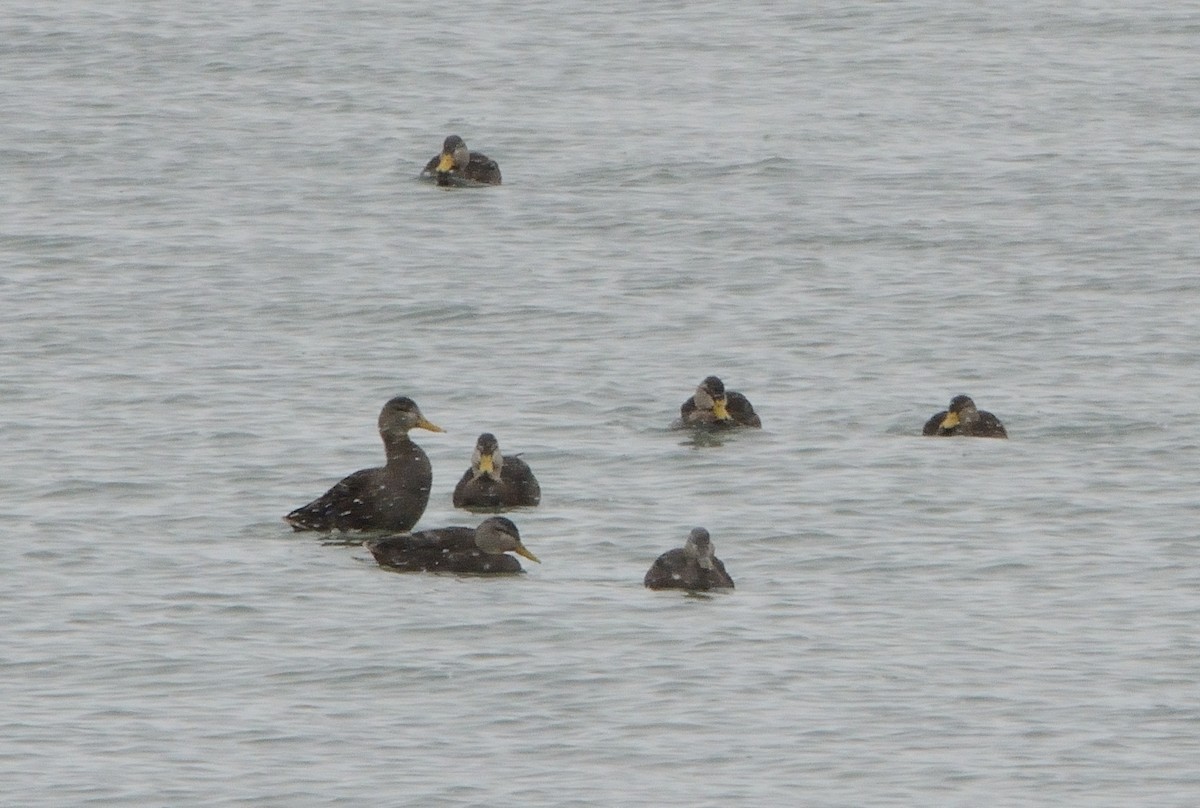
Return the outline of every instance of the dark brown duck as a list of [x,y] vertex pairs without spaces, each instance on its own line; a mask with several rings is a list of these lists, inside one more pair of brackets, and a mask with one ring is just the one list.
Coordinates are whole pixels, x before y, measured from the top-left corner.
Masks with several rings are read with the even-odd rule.
[[700,383],[694,394],[680,406],[680,417],[674,424],[675,428],[696,427],[722,429],[742,426],[746,427],[761,428],[761,421],[747,397],[736,391],[727,391],[721,379],[715,376],[709,376]]
[[424,418],[413,399],[401,396],[389,400],[380,411],[378,428],[385,447],[386,463],[383,467],[360,470],[344,478],[319,498],[287,514],[283,519],[297,531],[408,530],[420,519],[428,502],[432,481],[431,465],[425,452],[408,437],[409,430],[417,427],[436,432],[444,431]]
[[715,551],[708,531],[703,528],[694,528],[683,547],[669,550],[658,557],[644,577],[644,586],[653,589],[664,589],[673,588],[700,591],[722,588],[734,588],[734,582],[727,572],[722,561],[715,556]]
[[456,526],[420,531],[366,541],[365,545],[379,565],[403,571],[420,572],[426,571],[483,574],[523,573],[520,561],[506,553],[512,552],[540,564],[539,559],[522,544],[517,526],[505,517],[489,517],[476,528]]
[[1005,428],[996,416],[989,412],[978,409],[972,399],[965,395],[958,395],[952,399],[947,410],[936,413],[924,425],[922,434],[926,436],[953,436],[957,435],[979,437],[1008,438]]
[[487,510],[539,505],[540,500],[540,486],[530,467],[518,456],[505,457],[501,454],[496,437],[491,433],[484,433],[479,436],[473,454],[471,464],[457,483],[452,498],[454,507],[470,509]]
[[496,185],[501,184],[501,173],[497,163],[482,153],[470,151],[461,137],[452,134],[445,139],[441,152],[428,162],[422,172],[422,176],[432,177],[441,185],[453,185],[456,181],[479,184]]

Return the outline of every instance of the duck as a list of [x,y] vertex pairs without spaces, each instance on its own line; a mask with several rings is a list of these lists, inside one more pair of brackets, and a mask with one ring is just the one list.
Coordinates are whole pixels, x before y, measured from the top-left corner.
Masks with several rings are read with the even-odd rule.
[[716,376],[709,376],[702,381],[693,395],[680,406],[680,417],[674,424],[675,428],[698,427],[720,429],[739,427],[762,428],[761,420],[746,396],[736,391],[727,391],[721,379]]
[[472,184],[501,185],[501,173],[497,163],[482,153],[470,151],[462,138],[457,135],[450,135],[444,141],[441,152],[428,162],[422,172],[422,176],[434,177],[439,185],[451,185],[455,179],[468,181]]
[[426,530],[372,539],[364,543],[379,565],[399,570],[487,574],[510,574],[523,572],[520,562],[506,553],[513,552],[536,563],[542,562],[523,545],[517,526],[508,518],[495,516],[486,519],[475,528],[456,526]]
[[978,410],[973,400],[968,395],[958,395],[951,400],[947,410],[936,413],[925,424],[921,433],[925,436],[952,436],[957,435],[977,437],[1008,438],[1006,429],[997,417],[990,412]]
[[297,531],[407,531],[416,523],[426,510],[432,483],[431,464],[425,452],[409,438],[408,432],[416,427],[439,433],[445,430],[426,419],[416,403],[410,397],[398,396],[391,399],[382,407],[377,425],[386,451],[386,464],[382,467],[359,470],[344,478],[320,497],[286,515],[283,519]]
[[710,534],[705,528],[696,527],[690,533],[684,547],[670,550],[660,555],[654,562],[644,578],[644,586],[651,589],[683,589],[697,591],[725,588],[734,589],[734,582],[727,572],[722,561],[716,557]]
[[505,458],[500,451],[495,434],[485,432],[478,437],[470,465],[457,484],[452,495],[453,506],[457,508],[489,510],[538,505],[540,501],[540,486],[529,465],[516,455]]

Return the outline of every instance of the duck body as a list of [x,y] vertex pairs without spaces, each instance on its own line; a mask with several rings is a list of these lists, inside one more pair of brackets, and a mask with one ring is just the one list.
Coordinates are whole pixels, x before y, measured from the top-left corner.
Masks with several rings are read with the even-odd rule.
[[933,415],[925,424],[922,431],[923,436],[963,436],[1007,439],[1006,429],[997,417],[988,411],[978,410],[972,399],[965,395],[959,395],[952,399],[948,408]]
[[651,589],[682,589],[694,591],[707,591],[713,589],[734,588],[734,583],[721,560],[716,558],[708,531],[702,528],[696,528],[691,533],[684,547],[670,550],[660,555],[654,562],[644,577],[644,586]]
[[540,501],[540,486],[530,467],[518,456],[505,457],[500,452],[497,440],[491,433],[482,433],[477,441],[470,468],[461,477],[454,490],[452,500],[455,507],[476,510],[496,510],[517,507],[538,505]]
[[520,562],[506,553],[511,551],[537,562],[537,558],[522,545],[516,526],[508,519],[501,517],[491,517],[475,528],[454,526],[384,537],[366,542],[366,546],[380,566],[408,572],[442,572],[484,574],[514,574],[524,572]]
[[383,467],[364,469],[347,476],[318,498],[286,515],[283,519],[297,531],[402,531],[410,529],[420,518],[427,505],[432,484],[431,464],[425,452],[408,437],[408,430],[415,427],[443,431],[426,420],[412,400],[406,397],[397,397],[386,403],[379,417],[379,428],[386,450],[386,463]]
[[680,418],[673,424],[677,428],[697,427],[707,429],[727,429],[737,427],[762,428],[761,420],[746,396],[736,391],[727,391],[722,381],[717,376],[710,376],[700,383],[693,395],[680,406]]
[[436,180],[439,186],[482,184],[487,185],[501,185],[501,173],[497,163],[482,153],[470,151],[460,136],[452,135],[446,138],[441,152],[428,162],[422,172],[422,176],[430,177]]

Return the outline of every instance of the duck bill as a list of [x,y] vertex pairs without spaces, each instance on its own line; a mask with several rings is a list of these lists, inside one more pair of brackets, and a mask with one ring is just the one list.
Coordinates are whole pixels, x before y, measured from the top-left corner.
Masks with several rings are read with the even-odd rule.
[[417,423],[416,426],[433,432],[444,432],[445,430],[422,417]]
[[540,564],[542,562],[536,556],[521,544],[519,542],[513,550],[517,554],[532,561]]
[[454,159],[453,154],[447,153],[443,153],[435,170],[439,173],[445,173],[450,171],[454,166]]
[[729,420],[730,418],[726,405],[725,399],[714,399],[713,412],[718,420]]
[[495,469],[492,455],[481,455],[479,461],[479,474],[488,475],[494,476]]
[[940,429],[951,429],[957,426],[960,422],[959,415],[953,412],[949,412],[940,424]]

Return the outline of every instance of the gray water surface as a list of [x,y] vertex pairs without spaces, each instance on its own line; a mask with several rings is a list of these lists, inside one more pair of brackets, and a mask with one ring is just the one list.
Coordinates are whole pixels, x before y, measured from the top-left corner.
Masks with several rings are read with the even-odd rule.
[[[904,806],[1195,805],[1200,796],[1200,416],[1200,198],[1200,4],[996,2],[980,8],[931,3],[697,4],[211,4],[186,8],[14,2],[0,19],[0,459],[0,801],[7,805]],[[384,400],[409,394],[446,434],[413,433],[434,463],[433,497],[419,527],[477,523],[449,499],[482,430],[530,462],[543,487],[542,506],[510,514],[541,563],[516,580],[394,574],[377,568],[365,550],[291,532],[279,517],[382,456],[374,421]],[[643,572],[698,524],[708,528],[738,590],[709,597],[644,591]],[[695,384],[713,372],[754,400],[765,429],[703,441],[666,429]],[[504,186],[444,190],[414,178],[451,132],[501,164]],[[1006,423],[1010,441],[920,439],[923,421],[963,391]]]

